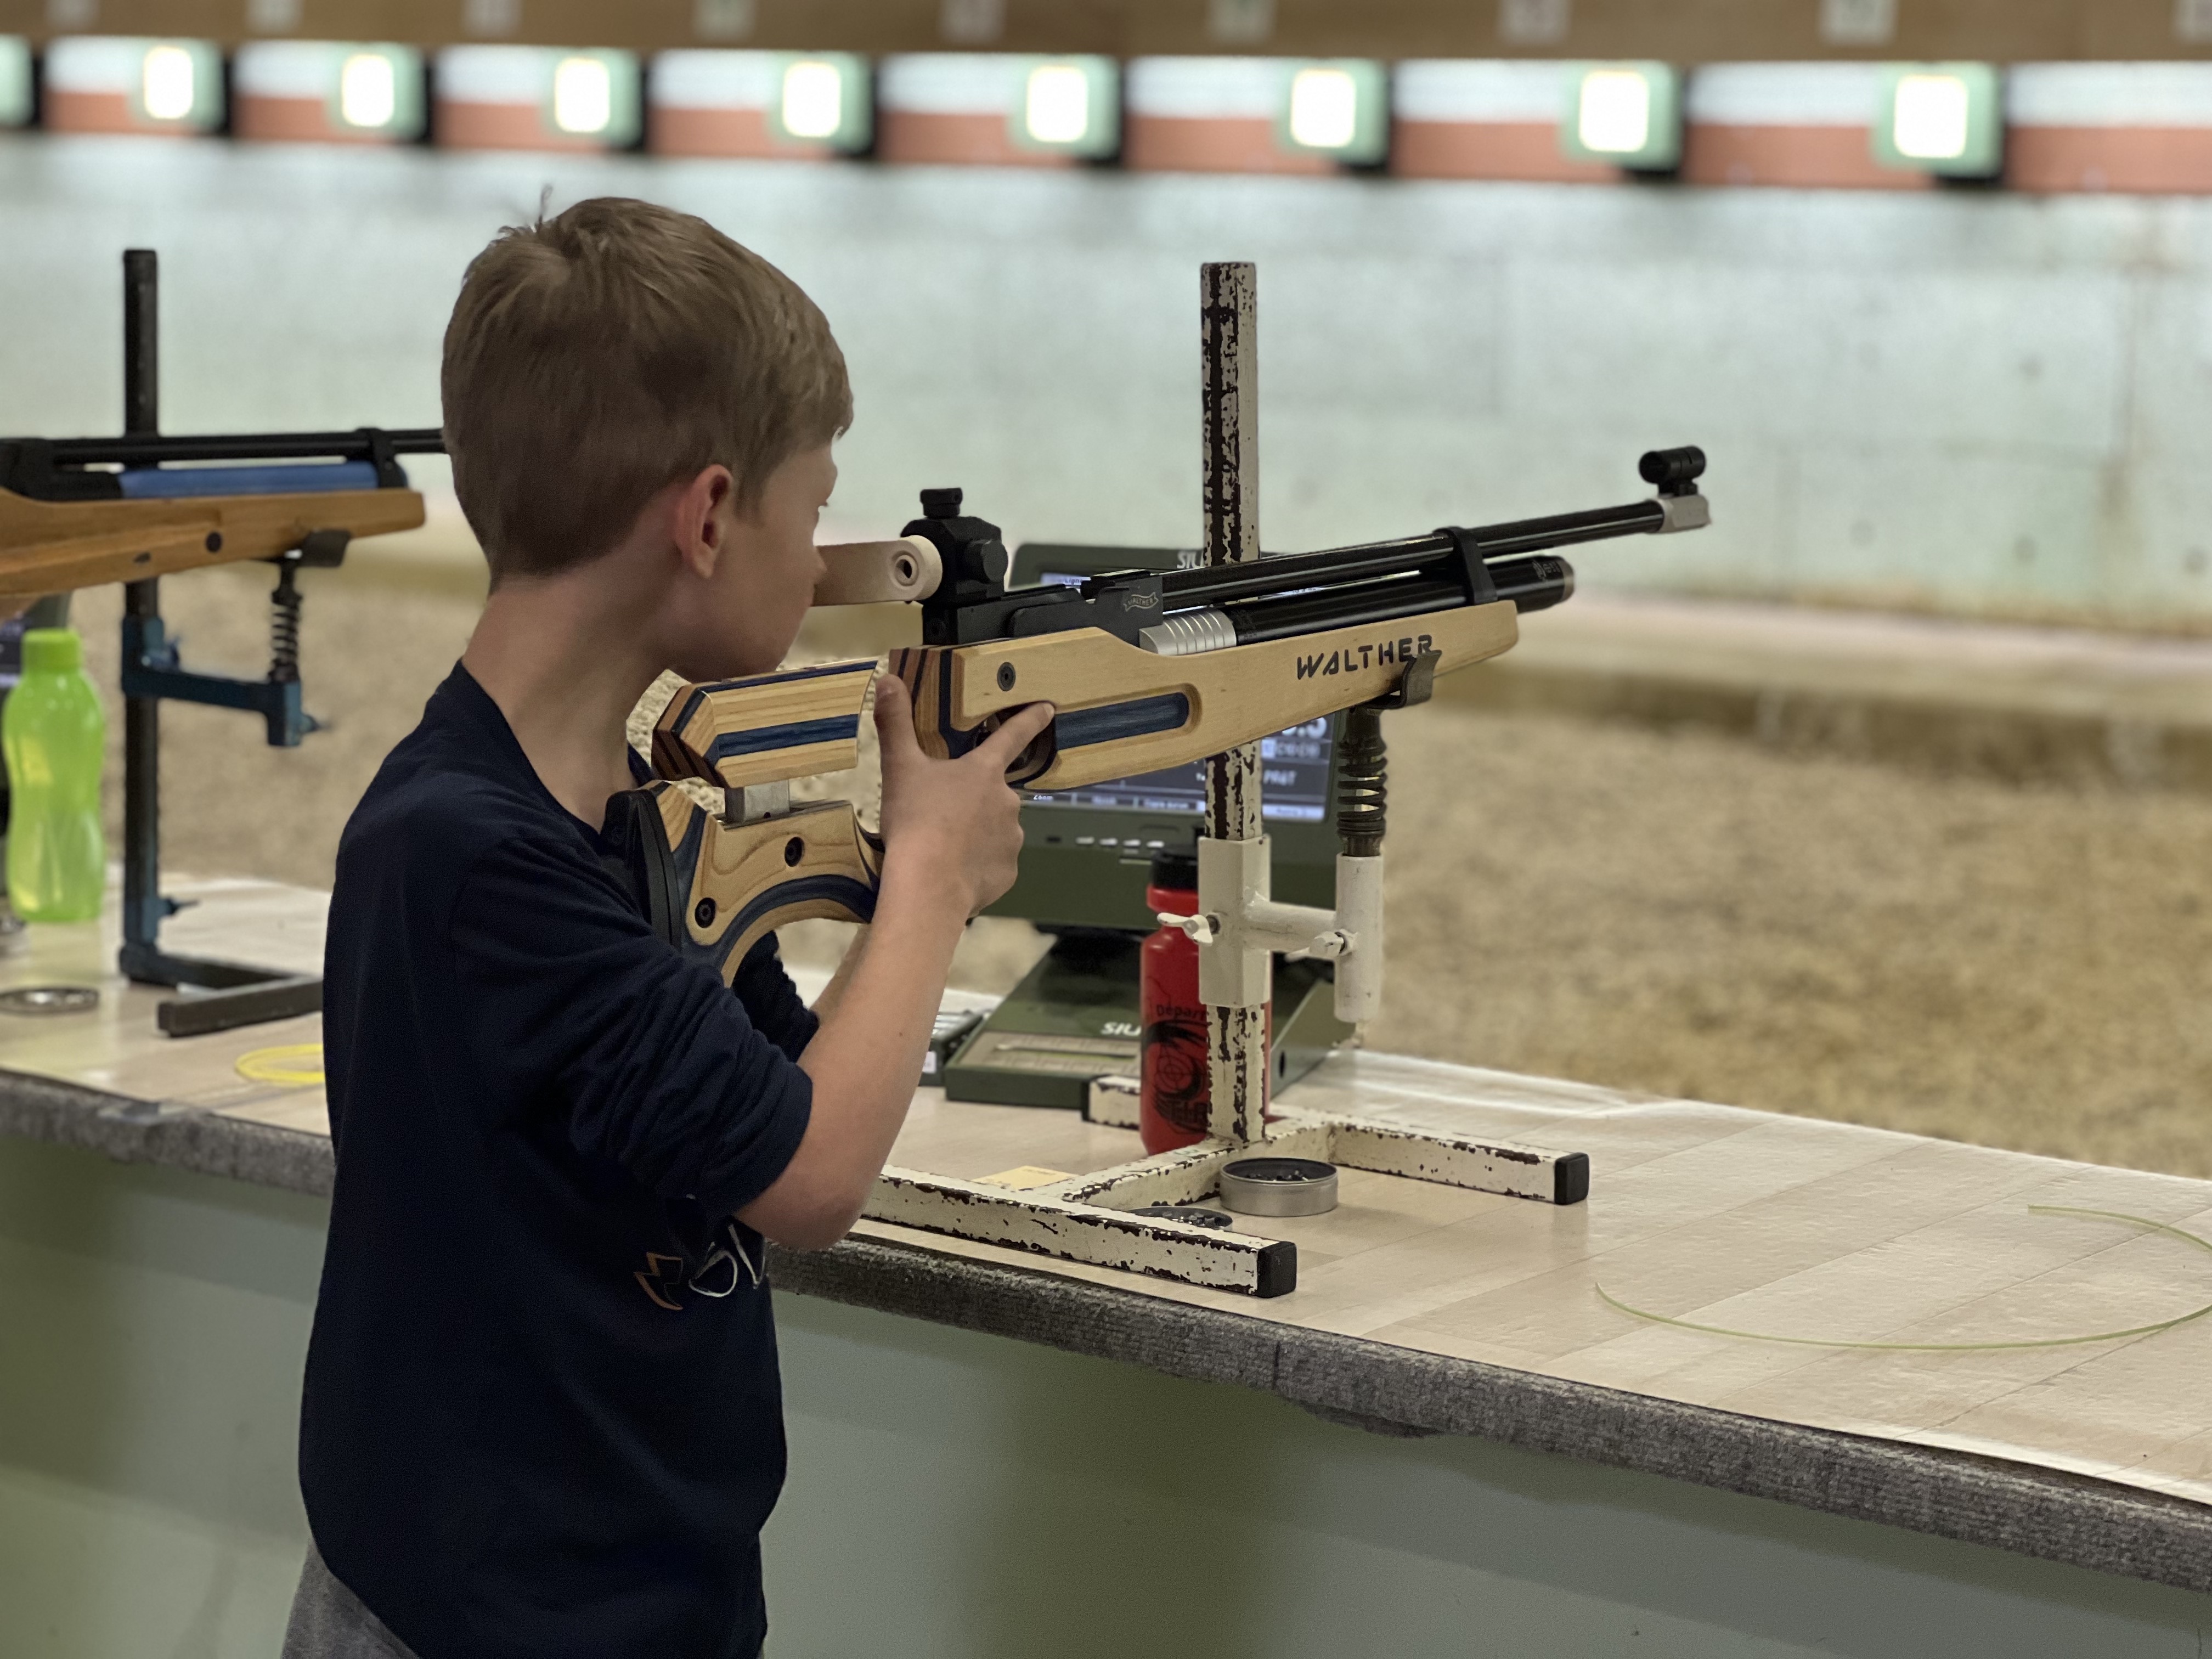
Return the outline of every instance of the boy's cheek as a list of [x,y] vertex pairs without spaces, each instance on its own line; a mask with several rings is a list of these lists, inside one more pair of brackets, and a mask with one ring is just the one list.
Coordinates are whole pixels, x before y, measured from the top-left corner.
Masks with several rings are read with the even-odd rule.
[[774,670],[788,653],[811,604],[823,565],[810,538],[741,538],[732,548],[732,554],[696,607],[679,618],[684,661],[674,665],[684,677],[695,681],[738,678]]
[[671,666],[687,681],[701,682],[735,678],[765,671],[760,661],[763,651],[757,637],[760,619],[725,604],[701,605],[678,621]]
[[727,678],[770,672],[781,663],[793,645],[812,599],[812,585],[803,579],[775,584],[775,591],[740,587],[709,616],[699,617],[695,648],[705,671],[687,678]]

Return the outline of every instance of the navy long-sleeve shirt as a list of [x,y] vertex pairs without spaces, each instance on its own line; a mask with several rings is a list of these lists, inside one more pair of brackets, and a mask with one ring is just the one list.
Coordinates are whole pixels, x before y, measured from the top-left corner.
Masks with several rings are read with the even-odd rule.
[[810,1118],[810,1080],[794,1062],[816,1026],[766,940],[729,988],[653,935],[619,869],[619,848],[565,811],[543,787],[492,699],[458,665],[375,778],[342,840],[326,947],[325,1042],[337,1169],[325,1263],[307,1364],[300,1462],[317,1547],[332,1572],[422,1659],[752,1659],[764,1632],[757,1537],[781,1486],[784,1446],[774,1330],[758,1236],[732,1218],[783,1172]]

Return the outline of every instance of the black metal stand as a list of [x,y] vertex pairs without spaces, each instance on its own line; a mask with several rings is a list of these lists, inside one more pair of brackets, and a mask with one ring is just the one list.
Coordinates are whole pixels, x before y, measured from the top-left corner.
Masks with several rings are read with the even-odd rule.
[[[297,668],[298,568],[304,564],[336,565],[343,555],[343,532],[314,539],[280,560],[270,674],[257,682],[183,671],[161,617],[158,578],[126,585],[120,675],[125,709],[123,938],[118,967],[133,982],[191,989],[193,994],[163,1003],[157,1011],[158,1027],[167,1036],[198,1035],[319,1012],[322,981],[222,960],[172,955],[159,946],[161,923],[183,906],[160,891],[160,706],[164,698],[248,710],[264,715],[270,744],[292,748],[316,724],[302,709]],[[125,394],[126,436],[143,437],[158,434],[158,264],[151,249],[125,252]]]

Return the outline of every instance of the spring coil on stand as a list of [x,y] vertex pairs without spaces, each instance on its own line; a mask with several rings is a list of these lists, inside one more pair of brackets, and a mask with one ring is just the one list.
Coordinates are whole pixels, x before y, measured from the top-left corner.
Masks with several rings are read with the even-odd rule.
[[277,585],[270,596],[270,664],[268,678],[271,683],[290,683],[299,681],[300,642],[302,597],[296,586],[297,564],[288,558],[280,562]]
[[1382,730],[1382,710],[1371,705],[1357,705],[1346,711],[1338,750],[1338,830],[1340,854],[1352,857],[1376,857],[1382,853],[1387,816],[1387,750]]

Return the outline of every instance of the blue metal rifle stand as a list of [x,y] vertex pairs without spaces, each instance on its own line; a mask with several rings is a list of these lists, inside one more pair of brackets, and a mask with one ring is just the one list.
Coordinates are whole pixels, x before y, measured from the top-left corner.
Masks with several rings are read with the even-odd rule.
[[[295,662],[289,678],[277,678],[285,653],[280,647],[269,679],[249,680],[197,673],[182,669],[159,611],[157,579],[126,586],[121,684],[125,700],[124,909],[119,969],[134,982],[191,988],[196,993],[162,1003],[156,1012],[159,1028],[168,1036],[198,1035],[319,1012],[322,981],[315,975],[289,975],[234,962],[165,952],[158,943],[161,923],[183,904],[161,893],[159,817],[160,703],[166,699],[259,712],[266,718],[270,744],[293,748],[317,723],[301,708]],[[295,629],[298,597],[292,582],[301,557],[295,552],[281,560],[277,604],[281,641],[286,598]]]

